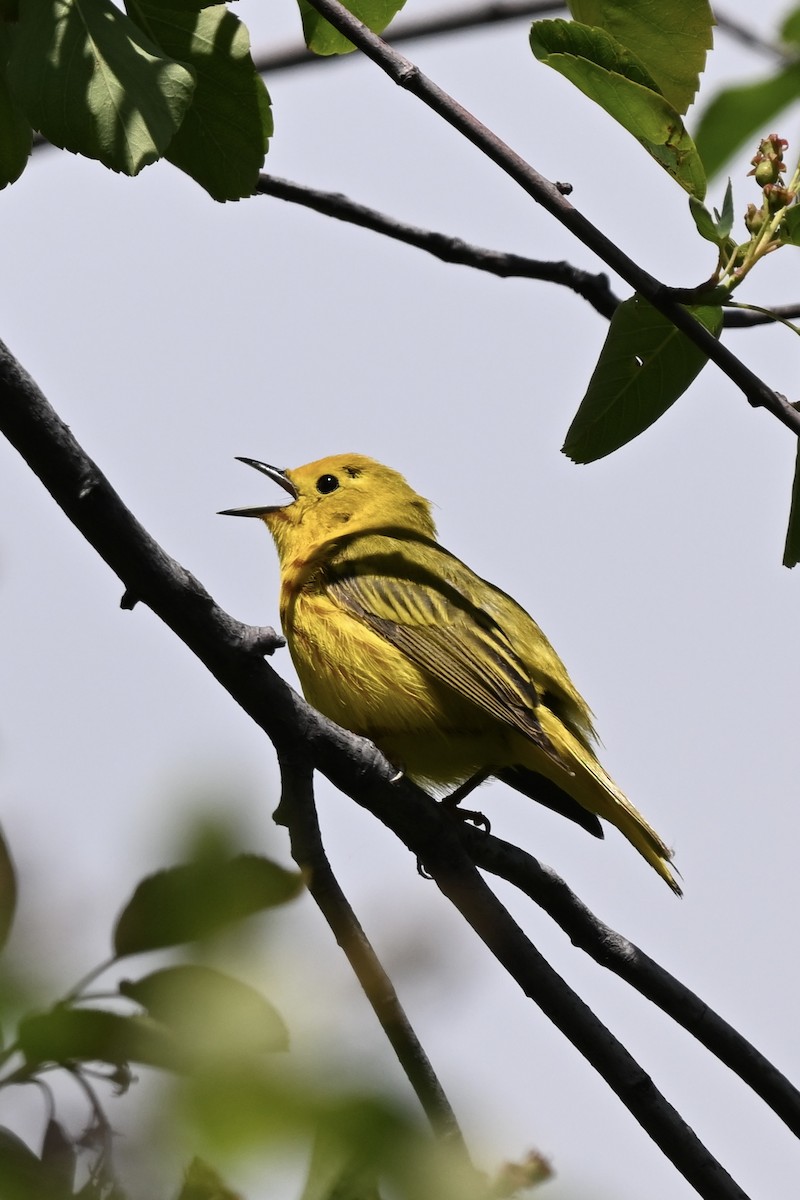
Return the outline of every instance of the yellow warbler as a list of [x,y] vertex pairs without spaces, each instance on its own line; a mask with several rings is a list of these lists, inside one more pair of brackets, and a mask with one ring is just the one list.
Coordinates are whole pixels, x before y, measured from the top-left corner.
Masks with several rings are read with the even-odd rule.
[[534,620],[509,596],[481,578],[438,543],[429,503],[413,491],[401,474],[365,456],[345,453],[287,471],[245,457],[240,460],[267,475],[290,494],[291,504],[227,510],[225,514],[262,518],[275,540],[281,567],[281,622],[305,696],[314,707],[345,728],[371,739],[388,759],[411,778],[438,793],[454,788],[459,799],[475,784],[493,775],[602,837],[598,815],[616,825],[677,894],[681,891],[668,864],[673,854],[602,768],[593,749],[595,735],[589,708],[572,683],[564,665]]

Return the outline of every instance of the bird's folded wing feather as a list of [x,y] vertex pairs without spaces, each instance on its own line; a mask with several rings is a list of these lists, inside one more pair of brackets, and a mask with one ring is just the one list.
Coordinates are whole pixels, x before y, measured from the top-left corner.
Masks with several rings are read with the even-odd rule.
[[404,542],[401,549],[395,539],[372,535],[359,552],[357,544],[332,564],[324,588],[333,600],[395,646],[414,663],[501,722],[528,737],[555,758],[559,756],[541,728],[536,712],[540,700],[529,674],[504,632],[472,597],[483,588],[490,588],[464,565],[433,542]]

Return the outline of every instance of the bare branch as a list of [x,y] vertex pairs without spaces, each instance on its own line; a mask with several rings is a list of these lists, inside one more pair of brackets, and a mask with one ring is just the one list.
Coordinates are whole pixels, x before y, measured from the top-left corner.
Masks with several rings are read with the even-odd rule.
[[608,278],[604,273],[592,274],[564,262],[543,261],[468,244],[456,237],[406,224],[378,211],[357,203],[340,194],[313,189],[273,176],[261,174],[256,192],[301,205],[337,219],[351,223],[424,250],[444,262],[469,266],[503,278],[519,277],[556,283],[569,288],[585,299],[604,317],[610,318],[620,301],[610,290]]
[[781,45],[766,38],[740,23],[737,19],[719,11],[715,11],[716,23],[720,29],[752,50],[768,55],[782,63],[788,63],[794,60]]
[[476,865],[512,883],[532,899],[558,923],[573,943],[596,961],[623,979],[681,1025],[752,1088],[795,1134],[800,1136],[800,1092],[750,1043],[695,994],[635,945],[600,921],[553,870],[520,848],[465,824],[460,834]]
[[300,757],[283,755],[281,759],[282,796],[273,818],[289,830],[293,859],[304,872],[309,890],[347,958],[435,1132],[446,1141],[469,1163],[468,1152],[455,1115],[438,1078],[401,1005],[391,982],[334,875],[322,844],[313,791],[313,768],[305,755]]
[[[510,252],[502,252],[468,243],[457,237],[407,224],[389,215],[356,202],[342,194],[312,188],[273,175],[261,174],[256,189],[257,193],[300,205],[327,216],[362,227],[420,249],[447,263],[467,266],[504,278],[514,277],[540,280],[566,287],[582,297],[603,317],[609,320],[621,301],[611,290],[607,274],[587,272],[565,261],[538,260]],[[746,328],[771,323],[770,312],[784,319],[800,318],[800,304],[774,307],[765,312],[729,309],[725,313],[725,327],[730,328]]]
[[687,1124],[659,1092],[654,1083],[605,1026],[542,957],[482,879],[473,863],[456,862],[451,854],[437,848],[437,857],[423,859],[428,872],[519,986],[588,1059],[632,1112],[631,1101],[636,1105],[635,1117],[664,1153],[703,1197],[746,1199],[744,1192],[711,1156]]
[[166,554],[135,519],[8,349],[0,342],[0,426],[68,516],[125,584],[127,594],[139,597],[184,641],[228,692],[270,737],[282,762],[301,758],[323,772],[338,788],[377,817],[406,844],[521,987],[592,1064],[673,1164],[706,1200],[746,1200],[745,1194],[710,1154],[629,1053],[543,959],[481,879],[462,844],[452,817],[406,778],[393,783],[394,769],[369,742],[341,729],[315,712],[256,654],[244,627],[219,608],[198,581]]
[[775,318],[786,320],[794,320],[800,317],[800,304],[768,306],[764,311],[749,310],[745,308],[731,309],[725,309],[725,327],[733,329],[744,329],[762,325],[775,324]]
[[406,58],[390,47],[347,11],[338,0],[308,0],[312,7],[355,44],[398,85],[417,97],[474,145],[522,188],[530,196],[692,340],[740,389],[753,407],[764,407],[796,434],[800,436],[800,414],[786,398],[771,388],[724,346],[672,296],[669,288],[645,271],[579,212],[567,199],[555,184],[551,183]]

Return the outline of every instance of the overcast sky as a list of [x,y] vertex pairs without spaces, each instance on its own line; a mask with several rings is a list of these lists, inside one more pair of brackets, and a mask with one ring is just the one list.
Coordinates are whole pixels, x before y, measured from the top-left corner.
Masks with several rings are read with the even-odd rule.
[[[220,508],[278,500],[269,482],[233,461],[240,454],[287,466],[352,449],[391,463],[433,502],[443,544],[517,598],[544,627],[595,712],[606,766],[675,851],[686,894],[679,902],[614,829],[602,843],[497,784],[480,794],[495,831],[554,866],[593,910],[693,988],[793,1079],[800,1079],[797,1021],[800,987],[793,931],[800,898],[796,723],[800,654],[796,623],[800,575],[780,566],[795,454],[790,434],[710,367],[662,422],[615,457],[576,468],[558,451],[607,331],[603,320],[566,290],[445,266],[417,251],[270,198],[219,206],[167,163],[128,180],[69,154],[43,151],[0,200],[3,248],[0,333],[146,528],[239,619],[278,623],[277,557],[263,527],[214,515]],[[250,846],[288,863],[285,833],[271,824],[278,779],[271,745],[146,608],[120,611],[121,587],[13,451],[0,449],[0,531],[2,823],[22,871],[23,895],[15,949],[51,980],[54,995],[107,953],[111,917],[143,875],[176,859],[191,818],[222,800]],[[331,862],[391,974],[480,1159],[488,1166],[536,1147],[555,1163],[552,1199],[679,1200],[695,1195],[598,1077],[505,976],[384,828],[320,780],[318,795]],[[472,242],[599,269],[599,265],[486,159],[371,65],[356,58],[268,78],[277,126],[266,168]],[[620,128],[530,55],[526,21],[403,47],[414,61],[548,177],[573,182],[573,203],[654,274],[675,285],[692,285],[710,274],[714,251],[696,238],[684,194]],[[795,1140],[758,1099],[645,1001],[590,962],[534,907],[500,888],[528,934],[622,1040],[749,1195],[773,1199],[794,1194],[800,1158]],[[323,1040],[405,1095],[404,1081],[322,920],[306,900],[279,918],[280,935],[248,973],[284,1006],[299,1054]],[[798,343],[781,329],[728,336],[728,345],[795,400]],[[299,28],[293,3],[240,4],[258,50],[294,40]],[[764,303],[797,300],[797,257],[788,249],[766,262],[742,298]],[[704,88],[773,65],[719,33]],[[732,166],[737,214],[757,195],[745,175],[752,148]],[[800,145],[796,110],[777,122],[793,160]],[[0,1121],[21,1120],[19,1096],[0,1100]],[[294,682],[286,652],[274,664]],[[409,0],[409,16],[435,8]]]

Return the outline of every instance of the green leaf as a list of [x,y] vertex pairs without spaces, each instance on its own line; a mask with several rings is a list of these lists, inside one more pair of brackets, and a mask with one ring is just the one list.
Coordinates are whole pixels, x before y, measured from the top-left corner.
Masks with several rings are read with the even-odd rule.
[[191,106],[165,153],[166,158],[197,181],[216,201],[236,200],[253,194],[273,129],[268,91],[253,65],[247,27],[223,4],[192,8],[190,3],[177,0],[126,0],[127,11],[153,42],[169,56],[191,67],[197,82]]
[[797,451],[791,499],[790,512],[783,558],[783,565],[791,569],[800,562],[800,440]]
[[4,1200],[36,1200],[40,1197],[45,1200],[52,1194],[50,1188],[52,1181],[50,1171],[24,1142],[15,1134],[5,1127],[0,1127],[0,1194]]
[[703,204],[693,196],[689,196],[689,207],[697,229],[702,237],[720,247],[728,247],[734,216],[732,190],[730,179],[728,183],[724,197],[721,213],[714,209],[713,216]]
[[227,925],[296,897],[303,888],[302,875],[287,870],[264,858],[252,855],[243,855],[227,860],[214,859],[173,867],[148,877],[141,882],[118,919],[113,937],[114,953],[119,957],[188,942],[206,937]]
[[132,1061],[174,1070],[183,1067],[183,1057],[170,1034],[146,1017],[122,1015],[108,1010],[57,1007],[50,1011],[25,1018],[19,1025],[19,1046],[28,1064],[83,1062],[100,1062],[115,1066],[121,1066]]
[[0,948],[5,945],[12,927],[17,901],[17,885],[16,874],[12,858],[4,836],[0,833]]
[[781,234],[783,241],[789,244],[800,246],[800,205],[794,204],[788,208],[782,223]]
[[708,0],[671,0],[667,4],[650,0],[570,0],[569,8],[575,21],[603,29],[622,45],[633,51],[656,82],[658,89],[678,113],[684,114],[696,95],[708,51],[713,45],[712,29],[715,22]]
[[49,1173],[51,1182],[51,1190],[49,1195],[54,1200],[59,1196],[72,1197],[77,1157],[76,1148],[61,1124],[52,1117],[48,1121],[42,1144],[42,1161]]
[[793,46],[800,46],[800,8],[796,8],[785,17],[780,30],[780,37],[783,42]]
[[[345,36],[341,34],[305,0],[297,0],[302,20],[304,36],[308,49],[319,55],[343,54],[352,52],[356,47]],[[345,0],[345,8],[373,32],[382,33],[399,10],[403,7],[405,0]]]
[[538,59],[561,73],[625,127],[686,191],[702,200],[706,189],[705,173],[697,151],[678,113],[659,91],[657,85],[641,61],[602,30],[561,20],[535,22],[531,30],[530,41],[533,52]]
[[9,80],[15,99],[32,125],[54,144],[98,160],[113,170],[133,175],[163,154],[181,124],[191,101],[194,85],[191,71],[162,54],[134,23],[109,0],[20,0],[20,20],[14,31],[9,66]]
[[693,196],[689,196],[689,203],[690,211],[699,234],[706,240],[719,246],[721,240],[718,233],[716,222],[703,203]]
[[[588,463],[604,457],[636,437],[661,417],[688,387],[708,360],[702,351],[642,297],[635,295],[618,307],[612,319],[604,346],[584,397],[567,434],[562,451],[576,463]],[[689,307],[690,312],[717,337],[722,327],[722,308],[715,306]]]
[[144,1007],[151,1017],[171,1030],[176,1037],[190,1049],[205,1055],[226,1056],[237,1053],[262,1053],[288,1049],[288,1031],[279,1013],[258,991],[244,983],[209,967],[198,965],[178,965],[156,971],[136,981],[122,981],[119,986],[120,993]]
[[800,64],[793,64],[757,83],[727,89],[720,92],[703,112],[695,136],[696,146],[709,177],[720,171],[735,152],[752,139],[752,154],[756,152],[759,140],[774,123],[774,116],[800,96]]
[[0,19],[0,190],[13,182],[23,173],[31,152],[33,133],[30,124],[18,107],[9,87],[7,76],[7,63],[10,46],[10,36],[4,23]]
[[734,217],[733,197],[731,180],[729,177],[723,200],[721,213],[717,214],[718,220],[718,231],[721,239],[725,240],[730,236],[733,225]]
[[191,1162],[185,1173],[183,1185],[176,1200],[241,1200],[241,1195],[230,1190],[215,1169],[201,1159],[196,1157]]

